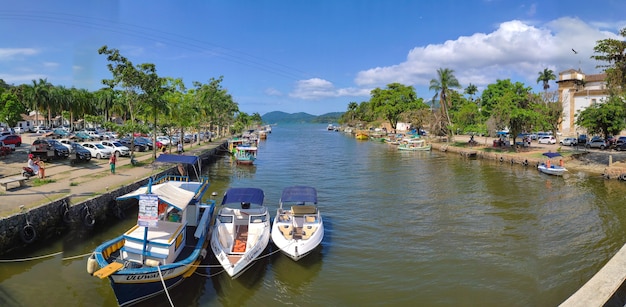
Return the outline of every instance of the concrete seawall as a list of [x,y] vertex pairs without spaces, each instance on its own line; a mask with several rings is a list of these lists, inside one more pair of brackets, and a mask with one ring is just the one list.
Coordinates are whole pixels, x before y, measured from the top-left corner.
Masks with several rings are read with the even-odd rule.
[[[99,223],[103,223],[108,220],[120,218],[128,208],[121,208],[115,199],[120,196],[135,190],[148,183],[150,177],[156,178],[168,174],[178,174],[178,168],[174,166],[160,172],[147,175],[130,184],[111,190],[89,199],[78,202],[74,202],[71,195],[13,215],[0,220],[0,254],[4,254],[18,250],[43,239],[53,239],[59,237],[68,230],[87,228],[92,228]],[[211,149],[203,151],[199,155],[203,165],[210,164],[226,152],[228,143],[226,142]]]

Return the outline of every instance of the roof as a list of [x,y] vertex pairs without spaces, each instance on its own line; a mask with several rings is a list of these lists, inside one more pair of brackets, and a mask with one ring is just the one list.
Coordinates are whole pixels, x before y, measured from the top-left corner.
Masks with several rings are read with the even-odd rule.
[[198,161],[198,157],[196,156],[181,155],[167,154],[160,154],[155,161],[157,162],[170,163],[194,164]]
[[[191,182],[169,181],[164,183],[153,185],[151,187],[151,192],[159,197],[159,200],[175,207],[182,211],[186,208],[189,203],[193,200],[199,188],[201,188],[202,184],[198,182]],[[141,194],[147,194],[148,190],[148,186],[143,186],[134,191],[118,197],[117,196],[116,200],[139,199]]]
[[556,157],[561,156],[561,154],[557,152],[545,152],[547,153],[543,153],[543,155],[549,158],[553,158]]
[[229,188],[225,193],[223,198],[222,205],[229,204],[239,203],[244,202],[248,202],[254,204],[262,205],[264,200],[264,193],[261,189],[257,188]]
[[302,186],[291,186],[293,187],[288,187],[283,190],[281,198],[281,202],[308,202],[312,203],[317,204],[317,194],[316,189],[312,187]]

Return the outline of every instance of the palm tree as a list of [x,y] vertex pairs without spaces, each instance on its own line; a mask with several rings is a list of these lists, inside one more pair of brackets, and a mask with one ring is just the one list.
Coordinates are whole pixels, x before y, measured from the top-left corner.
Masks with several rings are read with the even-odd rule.
[[464,92],[470,96],[471,101],[473,101],[473,95],[475,95],[476,94],[478,90],[476,85],[470,83],[467,87],[466,87]]
[[39,110],[42,106],[46,104],[48,93],[49,84],[46,79],[39,79],[39,82],[32,80],[32,86],[30,90],[29,97],[31,110],[35,110],[35,125],[39,127]]
[[[448,127],[451,123],[450,117],[448,111],[451,101],[448,100],[450,93],[451,88],[462,88],[459,82],[454,75],[454,70],[446,68],[439,68],[437,71],[438,79],[432,79],[430,82],[429,90],[432,90],[436,92],[435,97],[432,99],[435,100],[436,96],[439,96],[439,100],[441,108],[442,115],[444,115],[447,120]],[[447,131],[450,133],[453,131]]]
[[556,77],[552,70],[545,68],[542,72],[538,72],[539,75],[537,79],[537,83],[542,82],[543,82],[543,88],[546,93],[550,86],[549,85],[549,81],[552,80],[556,80]]

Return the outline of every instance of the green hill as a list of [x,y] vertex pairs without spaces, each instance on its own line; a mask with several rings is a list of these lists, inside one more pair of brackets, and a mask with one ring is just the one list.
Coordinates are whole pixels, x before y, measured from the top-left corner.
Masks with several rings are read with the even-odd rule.
[[279,111],[274,111],[262,115],[262,119],[264,123],[319,123],[336,123],[343,113],[344,112],[336,112],[328,113],[318,116],[317,116],[302,112],[296,113],[287,113]]

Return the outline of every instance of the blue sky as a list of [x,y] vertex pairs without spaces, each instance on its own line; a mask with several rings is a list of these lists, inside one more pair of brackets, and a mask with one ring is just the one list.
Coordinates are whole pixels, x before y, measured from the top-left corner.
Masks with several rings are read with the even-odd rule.
[[209,79],[224,76],[223,86],[228,90],[243,112],[264,114],[271,111],[304,112],[316,115],[345,111],[349,102],[367,101],[371,90],[395,82],[414,86],[418,96],[428,100],[436,94],[427,88],[439,68],[452,68],[464,89],[471,82],[481,90],[499,79],[517,80],[541,92],[541,85],[536,83],[539,71],[548,68],[556,72],[579,67],[587,74],[598,73],[595,60],[590,59],[597,39],[620,38],[616,33],[626,25],[626,1],[616,0],[583,1],[579,0],[537,1],[473,0],[406,1],[400,0],[363,1],[352,0],[282,1],[215,1],[101,0],[43,1],[4,1],[0,13],[0,78],[11,84],[18,85],[42,78],[55,85],[96,90],[102,87],[101,79],[111,78],[105,57],[96,52],[103,45],[117,49],[134,64],[153,63],[161,77],[182,78],[189,87],[193,81],[208,83]]

